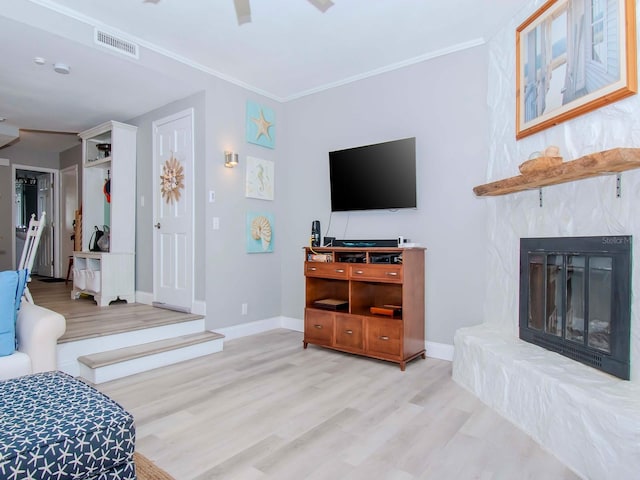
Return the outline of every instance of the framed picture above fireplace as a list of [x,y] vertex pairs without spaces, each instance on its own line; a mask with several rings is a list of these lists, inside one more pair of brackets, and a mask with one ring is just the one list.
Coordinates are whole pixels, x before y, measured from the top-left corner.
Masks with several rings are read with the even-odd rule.
[[520,139],[631,95],[637,93],[637,61],[635,0],[593,0],[589,1],[549,0],[516,29],[516,138]]

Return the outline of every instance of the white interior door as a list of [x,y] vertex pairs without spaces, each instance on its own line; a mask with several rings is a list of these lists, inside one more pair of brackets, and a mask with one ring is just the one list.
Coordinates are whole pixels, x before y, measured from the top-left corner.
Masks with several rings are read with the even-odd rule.
[[43,173],[37,176],[38,200],[38,210],[37,217],[40,218],[42,212],[46,212],[44,225],[41,226],[42,231],[33,270],[39,275],[50,277],[54,277],[54,220],[54,201],[53,182],[54,178],[52,173]]
[[[193,109],[153,122],[154,141],[154,223],[153,227],[154,233],[154,305],[190,312],[193,304],[193,171],[194,160],[193,145]],[[165,183],[158,181],[163,176]]]
[[[73,255],[73,242],[74,228],[73,223],[75,219],[75,213],[78,208],[78,166],[74,165],[63,169],[60,173],[60,253],[61,268],[68,266],[69,257]],[[60,269],[60,276],[66,275],[66,271]]]

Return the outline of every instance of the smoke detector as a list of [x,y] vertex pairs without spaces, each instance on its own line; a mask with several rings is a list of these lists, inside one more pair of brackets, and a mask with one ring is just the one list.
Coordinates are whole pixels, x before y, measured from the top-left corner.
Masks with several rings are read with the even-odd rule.
[[69,74],[70,72],[70,67],[67,65],[63,63],[55,63],[53,67],[55,72],[59,73],[60,74]]

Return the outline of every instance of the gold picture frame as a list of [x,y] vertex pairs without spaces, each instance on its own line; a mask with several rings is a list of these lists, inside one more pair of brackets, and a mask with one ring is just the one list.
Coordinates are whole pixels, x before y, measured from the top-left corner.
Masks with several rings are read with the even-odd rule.
[[637,93],[636,0],[549,0],[516,29],[516,139],[520,139]]

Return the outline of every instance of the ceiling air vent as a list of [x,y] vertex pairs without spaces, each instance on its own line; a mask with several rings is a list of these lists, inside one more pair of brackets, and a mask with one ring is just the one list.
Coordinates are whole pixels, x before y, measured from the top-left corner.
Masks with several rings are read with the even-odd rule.
[[137,59],[139,58],[138,45],[96,28],[95,30],[95,41],[97,44],[108,48],[124,54]]

